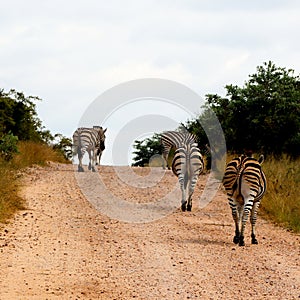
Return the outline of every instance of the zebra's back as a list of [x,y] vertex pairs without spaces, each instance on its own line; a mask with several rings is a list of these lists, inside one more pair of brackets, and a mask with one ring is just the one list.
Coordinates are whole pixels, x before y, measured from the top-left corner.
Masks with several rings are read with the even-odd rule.
[[98,142],[99,138],[98,137],[99,133],[97,129],[81,127],[76,130],[73,135],[73,144],[78,147],[85,148],[91,147],[92,146],[96,146]]
[[161,141],[163,146],[166,147],[173,147],[178,148],[182,145],[192,144],[196,142],[196,137],[194,134],[187,132],[186,132],[166,131],[161,134]]
[[[163,151],[162,155],[164,159],[167,163],[167,167],[169,168],[168,160],[168,156],[171,149],[172,148],[173,148],[177,149],[183,145],[190,145],[196,142],[196,137],[195,135],[188,132],[167,131],[161,134],[161,143],[163,147]],[[163,168],[165,168],[165,164],[164,162]]]

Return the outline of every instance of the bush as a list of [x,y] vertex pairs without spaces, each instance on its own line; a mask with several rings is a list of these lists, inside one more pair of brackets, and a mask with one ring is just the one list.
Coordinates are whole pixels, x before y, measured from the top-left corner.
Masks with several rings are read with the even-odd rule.
[[7,161],[11,160],[14,154],[17,153],[18,153],[18,146],[17,148],[18,137],[13,135],[13,134],[10,133],[5,135],[0,139],[0,153],[2,158]]

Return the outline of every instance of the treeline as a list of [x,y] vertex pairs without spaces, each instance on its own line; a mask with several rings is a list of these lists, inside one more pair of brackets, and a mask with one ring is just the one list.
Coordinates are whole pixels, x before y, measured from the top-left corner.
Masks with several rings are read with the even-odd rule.
[[[216,114],[225,135],[227,150],[232,153],[254,152],[258,153],[271,154],[277,156],[283,153],[295,158],[300,156],[300,77],[294,74],[294,70],[278,67],[271,61],[258,66],[255,74],[249,75],[249,78],[242,87],[235,85],[229,85],[225,86],[226,96],[223,97],[217,94],[209,94],[205,96],[205,104],[203,108],[203,113],[193,120],[188,120],[180,126],[197,135],[200,147],[205,151],[205,145],[210,145],[205,132],[200,124],[208,121],[210,109]],[[159,153],[159,139],[157,134],[150,138],[140,141],[136,141],[134,145],[135,149],[134,165],[144,165],[147,158]]]
[[50,145],[55,149],[61,152],[67,158],[71,155],[70,148],[71,144],[71,140],[59,134],[53,135],[43,125],[36,112],[36,101],[41,101],[40,97],[32,96],[26,97],[23,92],[18,92],[12,89],[8,92],[4,92],[4,90],[0,88],[0,156],[6,160],[10,160],[16,152],[18,154],[18,141],[30,141]]
[[26,203],[19,194],[19,190],[21,185],[20,178],[21,171],[25,168],[34,165],[45,165],[47,161],[66,162],[66,159],[70,153],[70,149],[71,141],[61,135],[53,135],[42,126],[42,122],[38,117],[36,110],[36,101],[40,101],[39,97],[26,96],[21,92],[16,92],[14,89],[7,92],[0,88],[0,225],[5,222],[18,210],[26,207]]

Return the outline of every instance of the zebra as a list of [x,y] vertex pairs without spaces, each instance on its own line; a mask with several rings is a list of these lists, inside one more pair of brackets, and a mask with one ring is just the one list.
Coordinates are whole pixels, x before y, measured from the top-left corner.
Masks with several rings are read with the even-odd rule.
[[[92,128],[87,128],[83,127],[79,128],[75,131],[73,135],[73,139],[74,155],[78,154],[79,163],[78,168],[78,172],[84,172],[82,164],[82,159],[86,151],[88,152],[89,156],[89,164],[88,169],[95,172],[95,164],[97,157],[98,152],[101,154],[105,147],[105,133],[107,128],[103,130],[103,128],[99,126],[95,126]],[[99,161],[100,163],[100,158]]]
[[255,226],[257,218],[257,212],[262,198],[266,191],[266,178],[261,166],[264,160],[264,156],[262,154],[257,161],[255,158],[244,155],[233,159],[227,164],[222,184],[225,188],[235,224],[235,234],[233,242],[241,246],[245,246],[244,237],[245,226],[249,215],[251,212],[250,219],[252,228],[251,233],[251,240],[252,244],[258,244],[255,234]]
[[176,150],[178,148],[183,144],[190,144],[195,143],[196,139],[196,136],[186,131],[186,132],[169,131],[165,131],[160,135],[161,141],[161,143],[163,147],[163,151],[162,155],[163,159],[163,169],[165,169],[165,162],[166,164],[168,169],[170,169],[170,167],[168,161],[168,156],[170,151],[173,146]]
[[[194,190],[196,184],[199,176],[202,172],[204,168],[203,158],[198,147],[198,143],[186,144],[182,143],[182,144],[176,151],[172,163],[172,171],[178,178],[182,194],[181,207],[182,211],[191,211],[192,205],[192,197]],[[186,200],[187,195],[188,199]]]
[[[100,143],[98,149],[97,147],[96,158],[96,165],[100,165],[100,162],[102,154],[105,149],[105,136],[104,134],[104,139],[100,139]],[[100,126],[93,126],[93,129],[99,130],[100,128],[101,130],[104,129]],[[103,133],[105,133],[107,129],[105,129]]]

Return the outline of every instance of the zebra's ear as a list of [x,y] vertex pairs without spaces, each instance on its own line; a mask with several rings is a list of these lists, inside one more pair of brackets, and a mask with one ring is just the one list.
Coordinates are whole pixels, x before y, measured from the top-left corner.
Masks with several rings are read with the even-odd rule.
[[260,155],[259,159],[258,160],[259,164],[262,164],[264,161],[264,155]]
[[107,128],[103,130],[103,132],[104,134],[107,130]]

